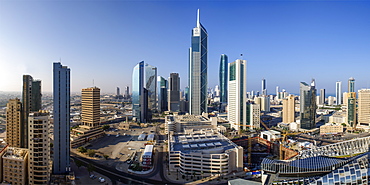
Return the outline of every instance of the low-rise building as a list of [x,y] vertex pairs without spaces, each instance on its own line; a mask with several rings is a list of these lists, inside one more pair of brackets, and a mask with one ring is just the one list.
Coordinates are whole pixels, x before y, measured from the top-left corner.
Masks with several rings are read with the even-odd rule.
[[320,135],[326,135],[337,134],[341,134],[343,133],[343,129],[344,129],[343,125],[339,124],[329,123],[330,124],[326,124],[322,126],[320,126]]
[[169,143],[168,147],[169,155],[169,171],[176,172],[186,175],[195,175],[205,177],[214,174],[224,175],[243,170],[243,148],[232,142],[214,129],[205,128],[203,129],[193,129],[188,127],[184,132],[171,132],[169,135]]
[[336,123],[340,124],[343,123],[347,123],[347,117],[346,112],[338,112],[340,111],[336,112],[331,116],[329,118],[329,123]]
[[14,185],[21,185],[28,184],[28,175],[27,171],[28,155],[28,149],[12,147],[7,147],[5,150],[4,154],[2,157],[2,170],[3,182]]
[[208,119],[207,117],[199,115],[180,115],[176,116],[170,115],[171,116],[166,116],[166,126],[165,130],[167,134],[171,131],[176,132],[182,132],[187,128],[195,128],[193,129],[202,128],[208,128],[215,129],[217,126],[217,118],[215,117],[211,117],[211,119]]
[[142,155],[142,162],[143,168],[150,168],[152,164],[153,150],[153,145],[146,145],[145,149]]
[[261,136],[260,137],[266,140],[271,141],[278,139],[280,139],[282,137],[280,132],[278,131],[272,130],[268,130],[270,131],[265,131],[261,132]]

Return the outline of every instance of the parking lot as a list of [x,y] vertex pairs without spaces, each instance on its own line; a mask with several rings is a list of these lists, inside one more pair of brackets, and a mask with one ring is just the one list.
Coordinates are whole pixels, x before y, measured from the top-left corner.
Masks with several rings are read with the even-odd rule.
[[[92,149],[101,154],[98,155],[108,155],[109,160],[108,161],[113,162],[131,162],[135,160],[139,162],[142,151],[145,149],[145,144],[149,142],[147,140],[139,141],[138,138],[140,134],[146,134],[147,136],[152,133],[155,133],[157,127],[151,126],[146,128],[142,128],[138,126],[133,126],[128,130],[123,130],[119,129],[117,125],[112,124],[110,129],[107,131],[105,136],[95,141],[91,142],[91,145],[88,146],[87,149]],[[103,159],[100,161],[106,163],[107,161]]]

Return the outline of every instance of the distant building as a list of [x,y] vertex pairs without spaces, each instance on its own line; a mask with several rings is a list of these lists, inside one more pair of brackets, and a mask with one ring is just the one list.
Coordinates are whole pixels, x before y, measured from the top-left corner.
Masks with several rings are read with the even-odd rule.
[[82,89],[81,104],[82,109],[81,114],[82,120],[82,124],[89,127],[98,127],[100,124],[100,89],[96,87],[90,87],[92,88],[88,88]]
[[126,99],[130,98],[130,95],[129,86],[127,86],[125,87],[125,91],[124,98]]
[[348,92],[355,92],[355,80],[352,76],[350,79],[349,77],[348,84]]
[[262,95],[266,96],[267,94],[266,85],[266,81],[263,77],[262,82],[261,89]]
[[247,121],[249,126],[250,124],[250,129],[255,129],[260,128],[260,114],[261,116],[260,106],[256,104],[248,103],[247,104]]
[[221,56],[220,62],[219,75],[220,93],[220,102],[225,103],[227,103],[228,94],[227,96],[228,90],[228,59],[227,55],[223,54]]
[[246,130],[248,125],[247,116],[246,100],[247,100],[246,96],[247,80],[247,61],[238,59],[235,62],[229,63],[229,78],[228,86],[229,90],[228,95],[228,119],[232,128],[236,130]]
[[21,133],[22,115],[22,104],[18,98],[14,99],[12,99],[7,103],[6,116],[6,140],[7,144],[11,147],[20,147],[21,145]]
[[208,53],[207,49],[208,40],[207,42],[208,35],[206,30],[200,22],[199,10],[198,9],[197,22],[196,27],[192,29],[191,46],[189,52],[190,56],[189,61],[189,108],[190,114],[200,115],[204,112],[207,113],[207,69],[207,53]]
[[362,90],[358,90],[358,125],[361,126],[368,128],[370,125],[370,111],[369,113],[370,107],[370,89],[360,89]]
[[65,174],[69,172],[70,168],[70,69],[66,66],[62,66],[61,63],[53,63],[53,109],[54,131],[54,141],[53,174]]
[[270,112],[270,98],[267,96],[261,96],[259,97],[255,97],[255,103],[259,105],[260,106],[260,110],[266,112]]
[[329,96],[328,99],[328,105],[334,105],[335,99],[335,97],[331,96]]
[[286,99],[283,99],[283,123],[290,123],[295,122],[295,99],[293,95],[289,95]]
[[320,105],[325,105],[325,89],[320,89],[319,104]]
[[180,78],[178,73],[171,73],[168,82],[169,82],[168,95],[168,110],[172,112],[179,112],[180,110]]
[[20,137],[21,145],[22,148],[27,148],[28,146],[28,115],[30,112],[37,111],[41,110],[41,81],[39,80],[33,80],[32,76],[28,75],[23,75],[23,89],[22,94],[23,122],[21,125],[21,133]]
[[158,76],[157,78],[158,86],[157,84],[158,90],[158,110],[159,112],[163,112],[168,110],[168,93],[167,91],[168,87],[168,83],[166,79],[161,76]]
[[71,130],[72,135],[72,139],[71,146],[76,147],[80,146],[90,141],[104,136],[104,132],[100,127],[100,88],[95,87],[88,88],[82,89],[81,103],[82,111],[81,110],[82,123],[79,127]]
[[117,97],[120,96],[120,88],[118,86],[116,89],[116,95]]
[[342,83],[343,82],[339,81],[337,82],[336,83],[336,105],[341,105],[342,103]]
[[311,83],[311,85],[306,84],[308,83],[302,82],[300,84],[300,120],[301,128],[306,129],[311,129],[316,127],[316,94],[315,83],[314,78]]
[[352,127],[356,127],[357,123],[357,121],[356,116],[357,118],[356,111],[357,113],[356,108],[356,92],[349,92],[351,93],[347,93],[347,104],[346,102],[347,110],[347,124]]

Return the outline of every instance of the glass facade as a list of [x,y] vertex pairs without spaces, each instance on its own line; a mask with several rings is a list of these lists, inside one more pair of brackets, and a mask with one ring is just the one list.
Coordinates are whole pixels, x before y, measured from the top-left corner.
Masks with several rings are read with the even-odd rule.
[[355,127],[356,125],[357,120],[356,117],[356,93],[354,92],[350,92],[346,95],[348,96],[347,109],[347,117],[348,125],[352,126],[350,127]]
[[206,30],[199,21],[199,11],[198,13],[197,27],[193,28],[192,33],[189,64],[189,78],[190,98],[189,96],[190,102],[190,114],[200,115],[204,112],[207,112],[207,58],[208,50],[207,52],[208,45],[207,47],[208,42],[207,41],[208,35]]
[[221,55],[220,64],[219,75],[220,93],[220,102],[227,102],[227,96],[228,88],[227,84],[228,84],[227,80],[228,72],[228,59],[227,55],[223,54]]
[[132,103],[133,107],[132,109],[133,113],[133,117],[136,117],[137,121],[138,121],[142,122],[143,118],[141,118],[141,97],[143,93],[144,89],[143,85],[144,83],[144,61],[142,61],[136,65],[133,70],[132,79]]
[[348,92],[355,92],[355,79],[351,77],[348,81]]
[[315,82],[313,79],[311,85],[306,84],[308,83],[302,82],[300,84],[300,110],[301,128],[306,129],[311,129],[316,127],[316,121],[315,123],[316,113],[316,95]]
[[167,105],[168,104],[167,101],[167,80],[161,76],[158,76],[157,80],[158,82],[158,111],[161,112],[166,111],[168,110]]
[[157,104],[157,98],[156,100],[157,92],[157,85],[156,81],[157,75],[157,68],[148,64],[145,64],[145,87],[148,91],[148,109],[151,111],[153,111],[157,109],[156,102]]

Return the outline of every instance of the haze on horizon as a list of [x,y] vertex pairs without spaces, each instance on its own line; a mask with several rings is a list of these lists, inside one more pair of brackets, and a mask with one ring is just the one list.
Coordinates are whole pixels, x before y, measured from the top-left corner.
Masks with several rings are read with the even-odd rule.
[[243,56],[248,62],[247,68],[248,90],[261,91],[261,79],[266,78],[268,94],[275,94],[276,85],[290,93],[299,93],[299,81],[309,82],[315,77],[317,89],[326,88],[328,94],[335,93],[335,81],[342,81],[343,92],[347,91],[347,79],[353,76],[356,80],[356,90],[369,87],[370,44],[370,2],[362,1],[351,2],[347,1],[322,2],[292,1],[272,1],[222,2],[166,1],[162,2],[144,1],[139,2],[129,1],[7,1],[0,1],[0,91],[22,91],[22,74],[29,74],[42,81],[43,92],[52,92],[52,63],[61,59],[61,63],[71,68],[71,84],[72,92],[79,92],[84,88],[94,85],[101,88],[103,92],[114,92],[117,86],[123,91],[125,85],[131,86],[132,68],[142,60],[158,68],[158,75],[167,78],[171,72],[178,72],[180,76],[182,90],[188,84],[188,50],[190,46],[191,30],[196,24],[196,10],[200,8],[200,20],[208,32],[208,86],[214,88],[218,83],[218,73],[221,54],[227,54],[230,62]]

